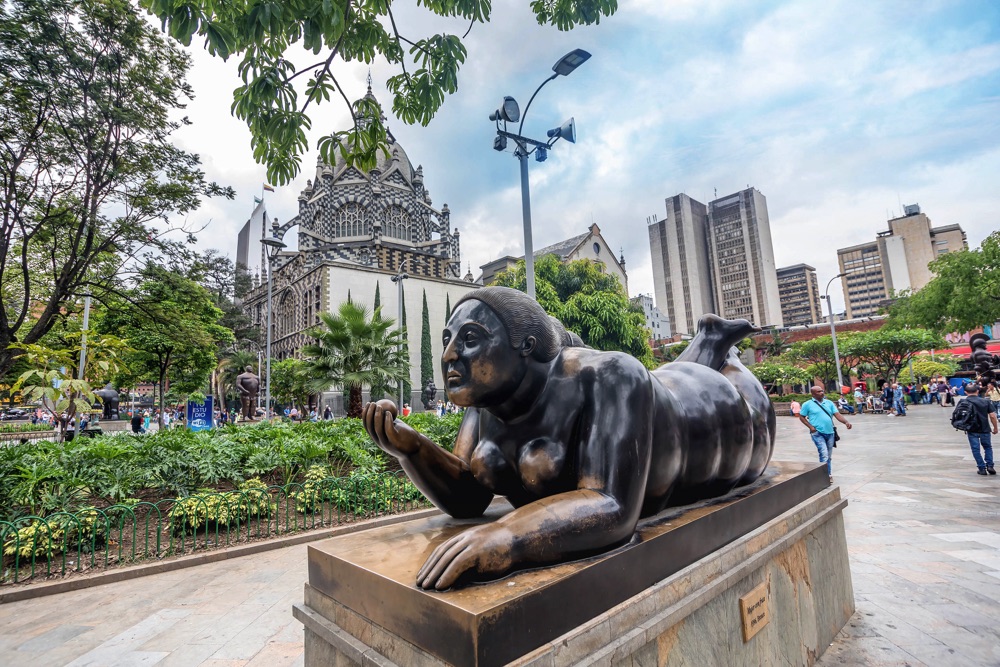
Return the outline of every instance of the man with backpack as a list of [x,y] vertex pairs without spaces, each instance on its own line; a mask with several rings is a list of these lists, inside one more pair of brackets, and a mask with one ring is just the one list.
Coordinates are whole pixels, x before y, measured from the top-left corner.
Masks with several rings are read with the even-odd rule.
[[849,431],[853,426],[840,414],[836,405],[831,401],[825,398],[825,390],[819,386],[813,386],[811,390],[812,399],[804,402],[801,407],[798,418],[809,430],[813,443],[816,447],[819,455],[819,462],[827,464],[828,472],[832,483],[832,450],[835,446],[837,436],[833,421],[835,419],[844,424]]
[[965,386],[966,398],[958,403],[951,417],[952,424],[957,430],[965,431],[980,475],[995,475],[990,429],[992,426],[992,434],[998,434],[998,424],[995,407],[991,401],[979,396],[980,386],[973,382]]

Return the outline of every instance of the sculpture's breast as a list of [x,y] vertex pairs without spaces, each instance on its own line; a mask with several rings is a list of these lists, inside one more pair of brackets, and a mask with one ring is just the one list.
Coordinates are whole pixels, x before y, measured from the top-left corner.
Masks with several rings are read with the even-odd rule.
[[518,466],[521,481],[525,489],[542,497],[565,490],[559,482],[565,478],[574,478],[567,469],[568,458],[567,454],[568,450],[566,443],[547,437],[540,437],[532,440],[522,447],[519,453]]
[[473,452],[469,462],[471,472],[479,483],[500,495],[508,495],[516,491],[519,484],[517,473],[513,465],[507,458],[495,441],[485,439],[480,441]]

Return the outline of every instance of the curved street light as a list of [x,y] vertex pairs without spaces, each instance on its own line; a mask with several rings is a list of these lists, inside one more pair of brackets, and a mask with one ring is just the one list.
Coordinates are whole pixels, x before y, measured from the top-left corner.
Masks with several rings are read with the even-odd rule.
[[272,236],[261,240],[266,249],[268,270],[267,295],[267,319],[266,350],[265,355],[266,359],[265,382],[266,389],[265,406],[265,419],[270,420],[271,408],[271,354],[272,332],[272,296],[273,274],[273,260],[286,245],[282,240],[284,233],[279,233],[279,222],[275,219],[272,224]]
[[[560,76],[567,76],[591,57],[590,53],[581,49],[575,49],[561,58],[551,67],[554,73],[540,84],[531,96],[522,115],[515,99],[510,96],[505,96],[497,110],[492,113],[489,118],[496,123],[497,135],[494,139],[494,150],[505,151],[509,139],[514,141],[516,145],[514,155],[519,159],[522,197],[522,213],[524,232],[524,246],[526,269],[526,292],[533,300],[535,296],[534,271],[530,202],[527,161],[528,157],[534,152],[537,161],[542,162],[547,158],[547,151],[561,138],[575,144],[575,120],[571,118],[560,126],[547,132],[548,141],[543,142],[524,137],[521,133],[527,112],[539,91],[549,82]],[[507,131],[507,122],[512,123],[520,121],[517,132],[513,133]]]
[[838,385],[837,392],[839,396],[844,385],[840,363],[832,305],[829,295],[829,288],[833,281],[843,277],[847,273],[840,273],[830,279],[826,287],[824,297],[827,302],[830,321],[830,327],[838,381]]

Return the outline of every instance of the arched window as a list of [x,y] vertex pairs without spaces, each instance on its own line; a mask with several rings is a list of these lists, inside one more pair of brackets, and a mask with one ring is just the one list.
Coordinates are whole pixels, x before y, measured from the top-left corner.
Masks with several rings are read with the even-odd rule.
[[356,202],[349,202],[336,211],[335,218],[334,227],[337,237],[348,237],[365,236],[370,233],[367,225],[364,219],[364,211],[360,205]]
[[411,219],[407,212],[400,205],[392,205],[386,211],[384,236],[409,241],[413,240]]

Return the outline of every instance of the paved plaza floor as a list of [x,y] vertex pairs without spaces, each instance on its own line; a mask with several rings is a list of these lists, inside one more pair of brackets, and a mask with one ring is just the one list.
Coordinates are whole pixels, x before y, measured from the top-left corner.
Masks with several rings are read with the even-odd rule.
[[[855,425],[835,450],[834,477],[850,503],[845,513],[857,612],[821,660],[819,665],[1000,665],[1000,476],[978,477],[965,436],[949,427],[949,411],[933,405],[913,407],[906,418],[871,415],[849,417]],[[0,666],[90,665],[279,666],[302,664],[302,627],[291,615],[291,604],[301,599],[306,572],[306,546],[297,546],[236,559],[43,598],[0,605]],[[810,461],[817,455],[804,427],[790,418],[780,418],[775,459]]]

